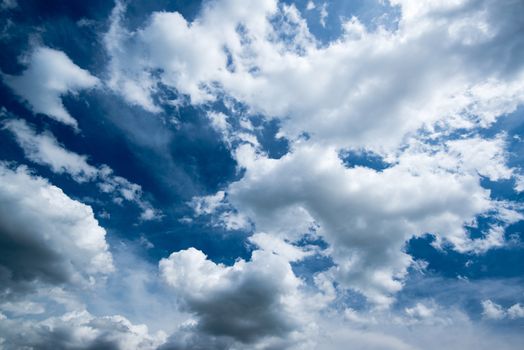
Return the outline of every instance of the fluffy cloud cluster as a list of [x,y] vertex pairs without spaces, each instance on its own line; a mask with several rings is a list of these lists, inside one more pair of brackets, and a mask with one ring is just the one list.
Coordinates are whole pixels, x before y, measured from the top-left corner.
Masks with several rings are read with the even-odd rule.
[[307,306],[302,304],[299,289],[301,282],[294,274],[288,262],[280,256],[264,251],[254,251],[250,261],[239,260],[232,266],[226,266],[212,262],[201,251],[191,248],[171,254],[168,258],[160,260],[159,266],[162,277],[172,288],[184,307],[196,316],[195,323],[186,325],[196,331],[198,336],[206,336],[217,341],[213,337],[228,338],[227,342],[234,341],[247,344],[256,342],[266,338],[284,338],[301,326],[304,320],[299,319],[300,310]]
[[165,335],[161,332],[154,335],[150,334],[146,325],[135,325],[124,317],[118,316],[95,317],[85,310],[79,310],[56,317],[52,317],[39,322],[26,322],[14,319],[8,319],[0,313],[0,347],[7,350],[24,348],[25,349],[129,349],[151,350],[155,349],[165,341]]
[[513,319],[524,318],[524,306],[519,303],[513,305],[509,308],[505,309],[500,305],[488,299],[483,301],[482,302],[483,311],[483,315],[486,319],[497,320],[501,320],[506,318]]
[[68,93],[75,93],[80,90],[95,87],[98,83],[98,79],[85,70],[79,67],[70,60],[63,52],[45,47],[35,47],[23,61],[28,64],[27,69],[19,76],[12,76],[4,74],[2,76],[7,85],[13,89],[15,93],[27,101],[35,113],[42,113],[53,119],[76,128],[77,124],[76,120],[69,114],[63,105],[60,97]]
[[524,99],[524,88],[519,50],[524,39],[514,33],[522,27],[522,19],[515,14],[524,11],[522,3],[513,1],[429,1],[420,6],[417,1],[392,1],[392,5],[399,5],[402,14],[397,29],[392,31],[381,28],[371,32],[355,17],[345,23],[342,38],[323,46],[309,33],[307,26],[295,6],[278,4],[276,0],[240,2],[234,0],[207,2],[197,18],[189,24],[179,13],[154,13],[146,26],[134,32],[128,32],[119,23],[125,9],[121,4],[114,9],[112,26],[105,39],[108,51],[111,56],[110,85],[127,100],[150,110],[158,109],[151,98],[159,82],[189,96],[193,104],[211,101],[224,93],[268,117],[283,117],[283,133],[293,138],[305,131],[316,139],[342,146],[371,146],[380,148],[396,145],[406,133],[413,132],[422,127],[432,129],[435,123],[454,128],[490,124],[501,114],[513,111]]
[[[501,115],[513,111],[524,99],[522,63],[514,58],[522,39],[510,35],[523,24],[513,13],[524,10],[518,2],[473,1],[427,2],[423,7],[412,1],[392,1],[402,10],[397,29],[369,31],[357,18],[345,21],[343,37],[324,46],[313,38],[296,8],[271,1],[251,3],[253,13],[248,16],[236,7],[234,0],[207,3],[198,18],[190,24],[177,13],[156,13],[145,27],[131,33],[122,28],[119,21],[124,7],[118,7],[113,14],[113,30],[127,35],[125,41],[109,32],[105,40],[126,45],[127,50],[152,56],[145,66],[125,67],[139,74],[158,67],[162,73],[135,82],[135,89],[152,94],[158,81],[190,97],[192,103],[203,103],[225,94],[267,117],[283,117],[281,134],[294,140],[290,152],[280,159],[270,159],[261,152],[257,142],[233,142],[247,139],[236,135],[223,114],[210,114],[210,120],[231,148],[240,168],[245,169],[243,178],[216,195],[195,198],[193,203],[198,215],[216,213],[220,221],[225,201],[239,211],[235,216],[250,218],[256,229],[281,241],[296,242],[306,233],[316,232],[330,245],[329,254],[337,265],[327,274],[341,285],[361,292],[377,305],[389,305],[395,292],[399,291],[412,259],[402,248],[411,237],[431,233],[437,237],[435,245],[450,244],[456,251],[479,253],[504,244],[504,227],[521,219],[513,204],[491,200],[489,191],[481,187],[479,174],[494,181],[520,178],[517,171],[506,166],[505,135],[489,139],[469,134],[463,138],[449,137],[452,131],[488,127]],[[339,151],[348,148],[370,148],[381,152],[393,166],[382,171],[361,167],[347,168],[339,158]],[[472,240],[464,226],[475,226],[478,218],[484,216],[494,220],[482,238]],[[125,63],[118,54],[113,54],[113,62]],[[305,132],[308,139],[297,137]],[[421,129],[428,138],[419,136]]]
[[[279,159],[270,159],[256,152],[249,145],[237,148],[237,160],[246,171],[242,179],[230,185],[227,190],[229,202],[244,215],[253,219],[258,231],[297,242],[305,233],[314,230],[330,244],[330,254],[337,265],[331,272],[338,283],[359,291],[378,304],[391,303],[389,295],[400,290],[402,279],[413,260],[402,250],[409,237],[428,233],[435,234],[439,243],[448,243],[461,252],[480,252],[504,244],[503,229],[505,225],[519,220],[522,215],[508,207],[507,203],[492,201],[488,191],[481,187],[477,171],[493,176],[511,175],[502,162],[476,168],[476,162],[461,145],[473,143],[477,147],[466,147],[472,151],[484,147],[488,149],[487,153],[498,153],[497,141],[472,140],[453,141],[441,149],[426,150],[424,145],[415,144],[397,158],[394,165],[382,171],[361,167],[346,168],[336,150],[306,143],[296,145],[292,152]],[[470,239],[464,225],[473,225],[478,215],[493,215],[501,220],[501,226],[494,225],[483,239]],[[448,152],[447,148],[463,151]]]
[[41,282],[55,284],[68,283],[92,283],[96,277],[106,275],[113,270],[112,258],[105,239],[105,230],[99,226],[90,207],[68,197],[58,188],[48,183],[45,179],[32,175],[24,166],[13,170],[5,164],[0,164],[0,177],[2,185],[0,191],[0,297],[12,296]]
[[37,133],[31,126],[21,119],[7,119],[2,123],[3,127],[11,132],[29,160],[35,163],[49,167],[54,173],[63,174],[67,174],[73,178],[76,182],[96,181],[100,190],[105,193],[111,194],[115,203],[120,203],[124,200],[133,202],[141,208],[142,212],[140,218],[143,220],[151,220],[160,218],[160,213],[152,207],[150,203],[143,199],[143,194],[141,186],[130,182],[126,179],[120,176],[114,174],[112,169],[106,165],[98,167],[91,165],[87,162],[87,156],[75,153],[64,148],[50,132]]

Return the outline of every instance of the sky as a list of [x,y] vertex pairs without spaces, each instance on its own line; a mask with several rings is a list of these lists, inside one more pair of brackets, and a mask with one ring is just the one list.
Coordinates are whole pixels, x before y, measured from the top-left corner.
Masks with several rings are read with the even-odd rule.
[[0,0],[0,349],[201,349],[306,350],[521,349],[524,340],[524,8],[523,0],[155,0],[77,1],[55,0]]

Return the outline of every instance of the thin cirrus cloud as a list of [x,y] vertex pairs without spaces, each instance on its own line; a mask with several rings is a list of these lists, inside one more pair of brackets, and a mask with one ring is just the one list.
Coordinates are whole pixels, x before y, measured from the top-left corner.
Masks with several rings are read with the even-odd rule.
[[70,175],[75,181],[81,183],[92,181],[96,182],[101,192],[110,194],[116,203],[120,203],[125,200],[135,203],[142,211],[140,217],[143,220],[156,220],[161,218],[161,214],[157,210],[152,207],[150,203],[143,199],[143,193],[140,186],[130,182],[124,178],[114,174],[112,169],[106,165],[102,165],[99,167],[92,166],[87,161],[87,157],[70,151],[60,145],[54,136],[50,133],[46,132],[39,134],[28,124],[22,120],[8,119],[2,123],[4,128],[12,133],[28,159],[35,163],[49,167],[54,173]]

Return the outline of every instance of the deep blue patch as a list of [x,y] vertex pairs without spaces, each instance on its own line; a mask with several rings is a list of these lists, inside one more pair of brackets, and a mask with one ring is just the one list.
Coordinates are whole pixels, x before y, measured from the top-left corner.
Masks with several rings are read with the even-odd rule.
[[334,264],[331,258],[323,255],[316,254],[302,260],[298,262],[292,263],[292,267],[293,271],[297,277],[302,278],[309,285],[313,285],[313,278],[315,274],[326,270],[335,265]]
[[[522,264],[524,257],[524,250],[522,246],[517,244],[502,248],[494,248],[482,254],[462,254],[449,248],[444,248],[440,251],[431,245],[435,238],[429,234],[419,238],[413,238],[407,243],[406,252],[411,255],[415,259],[421,259],[428,262],[428,271],[437,275],[449,278],[454,278],[461,276],[471,279],[494,278],[505,278],[518,277],[524,275],[524,264]],[[522,231],[524,227],[523,223],[518,223],[509,227],[507,230],[508,239],[512,235],[516,234],[522,237]]]
[[381,156],[373,152],[365,150],[344,150],[339,153],[339,157],[340,157],[344,165],[349,168],[360,166],[370,168],[379,171],[389,168],[392,164],[387,163]]

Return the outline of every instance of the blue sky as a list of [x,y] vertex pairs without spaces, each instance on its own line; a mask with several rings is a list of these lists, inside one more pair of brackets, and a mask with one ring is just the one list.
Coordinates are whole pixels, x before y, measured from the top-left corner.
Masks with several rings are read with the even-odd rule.
[[513,0],[265,1],[46,1],[2,0],[0,8],[0,349],[346,349],[349,343],[356,349],[518,349],[524,340],[524,223],[523,219],[524,165],[524,27],[522,2]]

